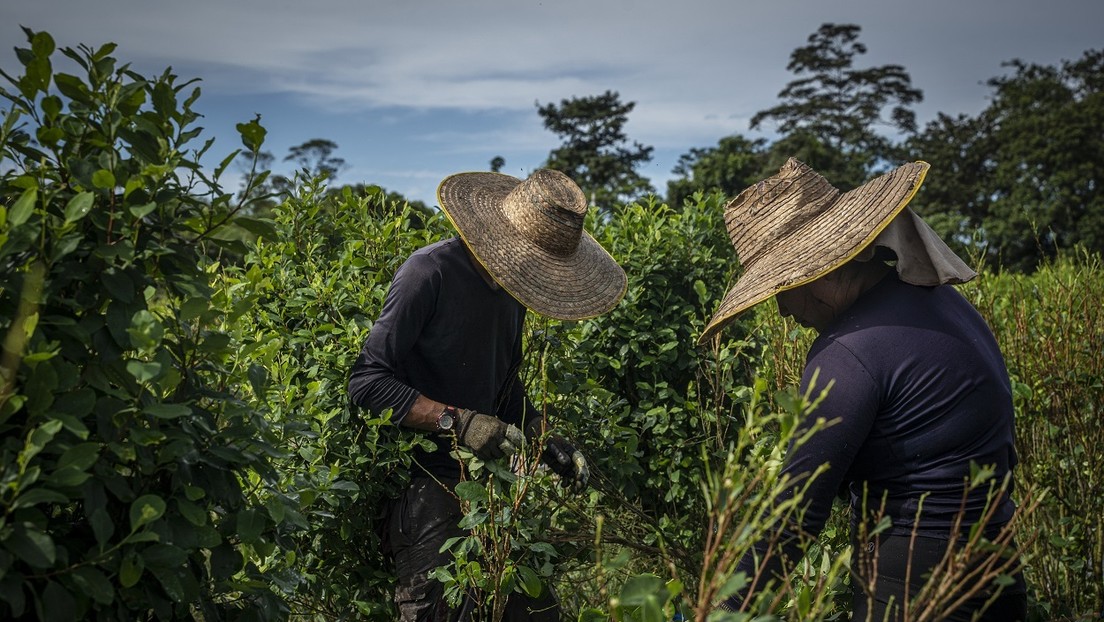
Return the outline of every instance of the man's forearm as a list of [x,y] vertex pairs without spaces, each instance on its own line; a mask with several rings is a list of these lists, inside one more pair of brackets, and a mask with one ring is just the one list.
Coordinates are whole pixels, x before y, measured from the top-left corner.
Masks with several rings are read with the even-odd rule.
[[418,395],[413,404],[406,415],[401,419],[400,424],[404,426],[420,430],[433,431],[437,429],[437,418],[446,406],[446,405],[426,397],[423,395]]

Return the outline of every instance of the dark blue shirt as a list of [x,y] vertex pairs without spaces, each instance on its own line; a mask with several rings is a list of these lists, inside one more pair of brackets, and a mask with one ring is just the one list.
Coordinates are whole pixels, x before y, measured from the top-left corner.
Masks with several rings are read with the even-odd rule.
[[[391,408],[393,421],[400,423],[419,395],[450,405],[493,415],[520,427],[527,402],[517,374],[522,358],[522,331],[527,310],[502,288],[492,288],[476,270],[461,239],[453,238],[424,247],[413,253],[396,271],[382,309],[352,369],[348,390],[353,403],[379,414]],[[460,464],[448,455],[452,445],[447,438],[431,435],[438,447],[433,453],[420,450],[414,456],[415,466],[439,477],[457,478]]]
[[[801,383],[803,395],[812,386],[813,398],[832,381],[826,397],[809,416],[837,422],[814,435],[810,441],[788,452],[783,472],[805,477],[824,464],[829,465],[805,495],[808,505],[801,526],[806,533],[817,535],[827,521],[836,492],[845,487],[849,494],[853,524],[859,519],[865,486],[868,508],[877,509],[885,497],[885,513],[893,522],[889,533],[910,534],[915,522],[918,534],[947,538],[963,500],[971,463],[994,466],[999,481],[1016,465],[1011,388],[1005,363],[990,329],[973,306],[951,286],[919,287],[903,283],[892,273],[867,292],[820,334],[809,351]],[[981,486],[966,497],[964,529],[978,520],[986,506],[988,486]],[[1011,518],[1014,506],[1007,495],[1000,499],[991,524],[1000,526]],[[750,559],[743,559],[741,569],[751,571]],[[917,521],[917,509],[923,496],[923,509]]]

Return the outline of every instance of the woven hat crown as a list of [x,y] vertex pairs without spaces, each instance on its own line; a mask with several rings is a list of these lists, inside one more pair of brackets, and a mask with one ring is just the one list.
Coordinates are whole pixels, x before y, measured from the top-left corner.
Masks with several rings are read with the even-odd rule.
[[755,265],[759,259],[832,206],[840,192],[828,180],[808,166],[794,158],[789,158],[777,174],[746,189],[727,205],[725,211],[726,228],[745,271]]
[[551,254],[566,258],[576,251],[581,239],[587,207],[586,197],[581,190],[569,177],[557,171],[542,168],[519,184],[503,199],[502,212],[526,239]]
[[725,206],[726,228],[741,262],[742,274],[725,296],[698,342],[704,342],[742,311],[778,293],[812,281],[834,270],[853,258],[873,241],[907,205],[921,185],[929,164],[919,161],[905,164],[843,194],[813,169],[791,157],[775,175],[747,188]]

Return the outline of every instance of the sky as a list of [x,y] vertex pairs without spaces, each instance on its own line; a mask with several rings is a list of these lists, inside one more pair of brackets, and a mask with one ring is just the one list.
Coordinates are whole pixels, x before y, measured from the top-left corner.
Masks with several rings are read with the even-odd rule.
[[[0,0],[0,68],[16,76],[20,69],[13,48],[27,46],[21,26],[50,33],[60,48],[116,42],[115,57],[151,77],[170,67],[181,79],[199,78],[202,137],[215,138],[210,165],[242,145],[234,126],[259,114],[268,134],[264,149],[277,156],[276,172],[290,173],[293,165],[282,161],[289,148],[315,138],[333,140],[346,164],[334,182],[376,184],[434,207],[436,185],[450,173],[489,169],[493,157],[505,158],[504,173],[524,178],[541,165],[561,139],[544,128],[536,106],[613,91],[635,105],[624,128],[629,140],[654,147],[653,159],[638,169],[662,195],[680,155],[733,134],[771,138],[771,128],[749,129],[749,118],[777,103],[777,94],[796,76],[785,69],[791,53],[824,23],[859,24],[867,53],[855,59],[855,68],[892,64],[903,66],[925,99],[914,107],[921,126],[941,113],[975,115],[987,106],[988,79],[1010,72],[1001,63],[1014,59],[1050,66],[1081,57],[1086,50],[1104,48],[1104,0],[574,0]],[[66,70],[59,53],[54,69]]]

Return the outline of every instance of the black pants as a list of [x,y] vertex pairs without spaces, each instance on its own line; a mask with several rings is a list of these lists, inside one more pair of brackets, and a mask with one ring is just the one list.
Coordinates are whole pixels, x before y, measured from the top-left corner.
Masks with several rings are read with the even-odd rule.
[[[911,535],[881,535],[878,542],[855,543],[853,564],[856,574],[856,585],[853,597],[853,622],[869,620],[873,622],[896,621],[903,619],[902,604],[906,596],[906,573],[911,562],[908,597],[914,598],[926,581],[931,570],[940,562],[947,550],[948,540],[917,536],[910,561],[909,554]],[[979,621],[984,622],[1025,622],[1027,613],[1026,586],[1021,572],[1015,575],[1016,583],[1003,589],[995,602],[987,608]],[[970,621],[974,613],[983,607],[993,592],[988,588],[969,600],[962,606],[941,619],[952,621]],[[863,563],[864,557],[877,563],[877,579],[873,595],[866,593],[861,586],[870,566]]]
[[[449,538],[466,536],[467,532],[457,526],[463,515],[459,503],[451,491],[456,483],[421,477],[413,479],[406,490],[389,508],[385,545],[393,556],[398,577],[395,598],[403,622],[452,622],[460,620],[466,622],[484,619],[470,599],[458,610],[450,610],[445,603],[443,584],[429,576],[434,569],[452,561],[452,553],[439,551]],[[517,592],[509,595],[504,619],[511,622],[526,620],[555,621],[560,619],[560,609],[554,596],[547,589],[540,598],[534,599]]]

